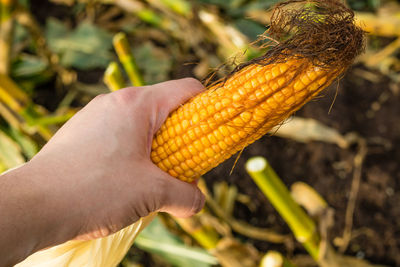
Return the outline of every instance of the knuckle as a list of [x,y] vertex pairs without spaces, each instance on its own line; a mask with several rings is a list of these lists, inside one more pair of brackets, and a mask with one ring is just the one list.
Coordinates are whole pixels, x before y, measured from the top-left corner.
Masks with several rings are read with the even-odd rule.
[[122,103],[131,103],[138,95],[140,91],[135,87],[129,87],[131,88],[127,88],[114,92],[113,95],[115,100]]
[[112,96],[112,104],[123,109],[129,109],[135,106],[139,103],[141,103],[143,95],[145,90],[141,90],[143,89],[139,87],[129,87],[131,88],[126,88],[119,91],[117,91],[111,94]]
[[135,218],[137,219],[132,221],[136,221],[139,218],[145,217],[146,216],[153,211],[154,211],[153,207],[151,203],[144,203],[144,204],[137,207],[136,208],[133,216],[131,217],[135,219]]

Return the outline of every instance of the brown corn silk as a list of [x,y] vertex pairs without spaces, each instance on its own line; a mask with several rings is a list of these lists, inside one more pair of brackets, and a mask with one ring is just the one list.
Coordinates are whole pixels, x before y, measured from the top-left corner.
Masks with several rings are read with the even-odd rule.
[[191,182],[264,135],[273,127],[283,121],[326,87],[350,66],[356,56],[362,52],[364,45],[364,32],[354,24],[354,13],[338,1],[291,1],[280,3],[275,7],[270,28],[265,39],[279,39],[279,43],[269,49],[265,55],[238,66],[226,79],[215,84],[171,113],[153,139],[151,158],[156,165],[173,176],[185,181]]

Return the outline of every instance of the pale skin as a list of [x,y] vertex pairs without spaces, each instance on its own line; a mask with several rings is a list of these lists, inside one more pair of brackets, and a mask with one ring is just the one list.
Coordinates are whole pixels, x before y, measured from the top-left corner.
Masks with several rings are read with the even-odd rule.
[[99,96],[94,99],[63,126],[33,159],[21,167],[0,176],[0,266],[11,266],[21,261],[34,252],[73,239],[91,239],[106,236],[123,228],[154,211],[163,211],[179,217],[188,217],[200,211],[204,204],[204,197],[196,185],[183,182],[170,176],[151,162],[150,155],[152,138],[170,112],[191,97],[205,89],[196,79],[188,78],[161,83],[152,86],[128,88],[108,94]]

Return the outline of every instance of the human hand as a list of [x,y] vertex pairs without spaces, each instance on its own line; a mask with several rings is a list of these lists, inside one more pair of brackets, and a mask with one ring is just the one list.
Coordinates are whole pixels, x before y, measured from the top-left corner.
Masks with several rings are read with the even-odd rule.
[[195,184],[188,184],[170,176],[151,162],[150,157],[152,138],[170,112],[186,100],[203,90],[201,83],[193,79],[182,79],[162,83],[151,86],[127,88],[116,92],[96,97],[60,129],[55,135],[31,161],[23,167],[26,173],[29,173],[45,199],[45,203],[42,218],[55,229],[46,231],[43,235],[50,235],[53,239],[50,243],[48,239],[35,246],[39,249],[72,239],[91,239],[106,236],[121,229],[154,211],[164,211],[180,217],[190,216],[198,212],[204,204],[204,197]]

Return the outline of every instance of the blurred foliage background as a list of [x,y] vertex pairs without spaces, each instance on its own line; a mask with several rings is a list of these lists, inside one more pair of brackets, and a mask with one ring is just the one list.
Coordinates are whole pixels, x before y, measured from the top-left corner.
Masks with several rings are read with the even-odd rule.
[[[335,210],[334,221],[314,215],[330,234],[323,237],[327,243],[332,242],[337,251],[351,257],[351,265],[370,266],[364,259],[377,264],[400,265],[400,253],[399,213],[395,203],[400,200],[399,169],[397,165],[400,155],[395,149],[400,142],[399,116],[400,66],[400,6],[396,1],[382,0],[348,0],[347,4],[355,10],[358,23],[369,33],[366,53],[357,59],[356,64],[340,83],[335,84],[314,109],[300,111],[297,117],[284,124],[275,135],[285,139],[277,141],[275,137],[256,143],[242,157],[232,175],[228,174],[234,163],[229,162],[205,177],[201,185],[207,193],[207,208],[198,216],[189,221],[179,221],[162,214],[141,235],[121,266],[257,266],[265,253],[270,250],[278,250],[298,266],[314,266],[313,261],[294,240],[282,219],[278,217],[244,171],[242,161],[269,149],[272,153],[264,155],[276,163],[288,185],[305,176],[311,177],[308,182],[322,194],[333,208],[324,207],[324,212]],[[103,80],[105,70],[111,62],[124,69],[113,48],[113,36],[120,32],[125,33],[140,74],[145,84],[152,84],[167,80],[191,76],[203,80],[215,71],[215,78],[222,77],[237,64],[264,53],[253,41],[268,28],[269,8],[279,1],[275,0],[49,0],[0,0],[0,171],[4,171],[28,160],[49,140],[56,130],[96,95],[109,92]],[[313,183],[318,177],[323,180],[328,172],[335,177],[327,177],[324,184]],[[363,224],[372,213],[377,221]],[[122,72],[124,82],[129,86],[128,74]],[[327,112],[335,97],[331,116]],[[308,212],[307,203],[315,201],[307,199],[303,205]],[[202,235],[195,234],[197,229],[202,229]],[[297,148],[308,153],[296,153]],[[290,159],[293,163],[282,163]]]

